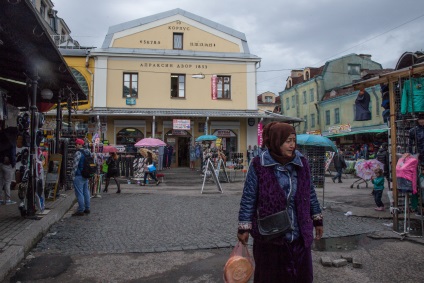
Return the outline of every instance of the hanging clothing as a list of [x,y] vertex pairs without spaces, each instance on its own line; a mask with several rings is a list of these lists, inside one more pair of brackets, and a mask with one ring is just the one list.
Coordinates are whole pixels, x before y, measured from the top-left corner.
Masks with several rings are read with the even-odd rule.
[[370,97],[369,93],[366,90],[362,95],[359,93],[355,101],[355,121],[362,121],[371,120],[371,113],[369,109]]
[[424,78],[411,78],[411,80],[406,80],[403,85],[401,100],[401,114],[411,113],[424,112]]
[[397,183],[399,190],[411,192],[416,193],[417,191],[417,170],[418,160],[411,155],[407,157],[402,157],[397,161],[396,169]]
[[418,125],[410,129],[409,134],[409,145],[408,149],[409,153],[414,154],[413,147],[415,145],[417,149],[417,153],[419,153],[419,158],[420,164],[424,164],[424,126]]

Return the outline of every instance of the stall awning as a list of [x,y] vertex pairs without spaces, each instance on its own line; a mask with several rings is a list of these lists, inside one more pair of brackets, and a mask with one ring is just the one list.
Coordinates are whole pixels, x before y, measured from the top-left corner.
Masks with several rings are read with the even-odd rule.
[[348,132],[341,133],[329,135],[326,136],[327,138],[338,137],[346,136],[351,135],[361,134],[376,133],[380,133],[387,132],[388,130],[388,128],[384,128],[386,129],[372,129],[360,130]]
[[51,89],[54,95],[52,101],[56,101],[59,91],[63,89],[66,90],[62,99],[66,99],[67,95],[72,95],[73,101],[79,101],[88,99],[85,95],[50,36],[48,31],[41,19],[38,17],[37,12],[29,0],[21,1],[0,1],[0,88],[6,91],[11,98],[7,102],[16,106],[29,107],[28,97],[31,90],[28,86],[27,81],[36,80],[38,84],[37,92],[39,93],[43,89]]

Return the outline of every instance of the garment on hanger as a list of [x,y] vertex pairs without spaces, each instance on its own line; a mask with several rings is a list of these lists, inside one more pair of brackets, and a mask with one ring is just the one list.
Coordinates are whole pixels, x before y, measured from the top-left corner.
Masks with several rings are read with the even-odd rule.
[[412,78],[409,80],[404,81],[401,99],[401,114],[421,112],[424,112],[424,78],[420,77],[418,78]]
[[357,97],[355,101],[355,121],[362,121],[371,120],[371,113],[369,109],[370,100],[370,96],[368,92],[364,90],[359,92]]
[[417,149],[416,153],[420,153],[418,158],[420,162],[420,164],[424,164],[424,126],[418,125],[410,129],[409,134],[409,140],[408,149],[409,153],[413,154],[413,146],[415,145]]
[[410,155],[407,157],[401,157],[398,161],[396,165],[396,169],[397,185],[399,190],[411,192],[416,193],[417,191],[417,170],[418,160],[414,156]]

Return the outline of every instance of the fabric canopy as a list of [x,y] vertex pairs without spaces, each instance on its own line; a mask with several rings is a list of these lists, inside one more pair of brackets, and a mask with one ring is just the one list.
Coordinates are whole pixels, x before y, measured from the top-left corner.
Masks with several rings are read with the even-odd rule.
[[373,133],[380,133],[387,132],[388,130],[388,128],[384,129],[373,129],[361,130],[349,132],[340,133],[326,136],[327,138],[338,137],[352,135],[360,134]]

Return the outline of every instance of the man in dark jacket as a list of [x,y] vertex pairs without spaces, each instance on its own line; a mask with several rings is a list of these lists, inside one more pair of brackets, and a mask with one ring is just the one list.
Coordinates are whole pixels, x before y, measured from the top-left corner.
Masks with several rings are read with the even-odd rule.
[[389,163],[389,162],[388,143],[383,143],[379,149],[376,155],[376,159],[382,163],[383,165],[384,163],[384,175],[386,178],[388,183],[388,187],[390,191],[390,182]]
[[337,153],[335,155],[333,159],[335,170],[336,168],[337,174],[332,179],[332,180],[334,183],[336,179],[338,179],[338,183],[342,183],[341,176],[342,178],[342,170],[346,168],[346,163],[344,157],[343,152],[340,148]]

